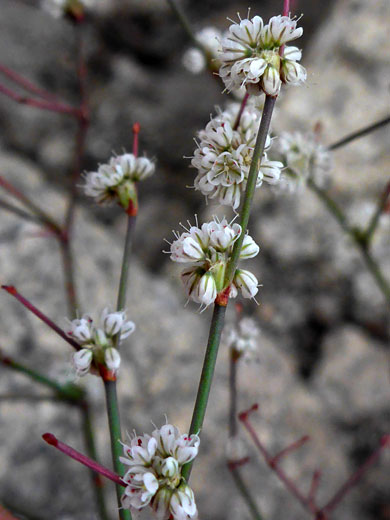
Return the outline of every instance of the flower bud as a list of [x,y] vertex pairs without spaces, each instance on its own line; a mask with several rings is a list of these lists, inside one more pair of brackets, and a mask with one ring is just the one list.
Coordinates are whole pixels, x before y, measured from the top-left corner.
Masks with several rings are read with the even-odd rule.
[[73,364],[76,370],[77,375],[81,376],[87,374],[90,368],[91,363],[93,358],[93,353],[91,349],[84,348],[74,353],[72,358]]
[[124,316],[122,311],[109,313],[107,307],[102,314],[102,320],[104,328],[105,333],[109,336],[114,336],[120,331],[124,321]]
[[173,490],[167,487],[161,487],[151,501],[151,506],[158,520],[168,518],[169,514],[171,497],[172,499]]
[[258,281],[256,277],[249,271],[240,269],[237,269],[235,273],[234,279],[234,283],[241,291],[243,298],[253,298],[257,294],[258,290]]
[[177,460],[173,457],[169,457],[165,459],[164,459],[161,465],[161,472],[164,477],[169,477],[171,478],[177,476],[179,473],[179,464]]
[[101,329],[95,329],[93,332],[93,339],[95,343],[96,344],[103,347],[107,345],[108,344],[108,340],[106,335],[104,331]]
[[217,295],[217,290],[215,281],[212,272],[206,272],[200,279],[195,289],[194,294],[194,299],[199,302],[207,306],[214,302]]
[[294,84],[301,83],[305,81],[307,76],[306,70],[303,66],[296,62],[291,60],[283,60],[281,71],[281,78],[284,83]]
[[115,371],[119,370],[121,360],[120,355],[117,349],[113,348],[107,348],[104,353],[104,357],[105,363],[108,369]]
[[179,518],[177,519],[186,518],[196,518],[197,514],[197,510],[195,502],[194,495],[192,490],[186,483],[182,483],[172,496],[170,503],[170,511],[174,518]]
[[280,92],[281,82],[279,72],[276,68],[272,66],[268,66],[264,73],[262,77],[262,88],[266,94],[271,96],[275,96]]
[[245,259],[252,258],[257,255],[260,249],[259,247],[252,238],[252,237],[247,234],[244,238],[240,254],[240,259]]

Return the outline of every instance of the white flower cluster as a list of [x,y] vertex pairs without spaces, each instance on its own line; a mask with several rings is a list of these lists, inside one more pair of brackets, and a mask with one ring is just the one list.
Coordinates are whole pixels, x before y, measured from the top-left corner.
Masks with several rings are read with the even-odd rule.
[[101,328],[95,327],[93,321],[88,315],[84,315],[82,318],[69,321],[70,326],[67,334],[79,343],[82,348],[73,354],[72,360],[77,376],[82,376],[87,374],[90,370],[92,361],[104,366],[115,375],[118,371],[120,366],[120,354],[113,344],[113,337],[120,333],[119,341],[121,341],[129,336],[135,329],[135,324],[131,321],[127,321],[125,311],[110,312],[109,308],[105,308],[101,315]]
[[182,466],[193,460],[197,456],[200,440],[197,435],[181,435],[176,427],[167,424],[158,429],[154,430],[151,435],[145,434],[141,436],[134,435],[131,439],[130,445],[124,445],[124,457],[120,457],[121,463],[130,466],[123,479],[127,486],[122,497],[122,506],[127,509],[132,507],[138,510],[150,504],[159,520],[188,520],[197,518],[197,510],[192,490],[181,477]]
[[271,18],[268,24],[264,25],[262,17],[256,16],[250,20],[245,19],[231,25],[228,34],[222,41],[222,52],[220,58],[222,64],[219,73],[226,86],[227,90],[231,91],[245,85],[250,94],[258,95],[263,92],[271,96],[276,96],[279,92],[282,83],[293,85],[300,84],[306,80],[306,70],[298,62],[301,58],[302,53],[297,47],[285,46],[282,55],[280,55],[280,48],[288,42],[300,38],[304,29],[296,27],[297,22],[289,17],[279,15]]
[[309,133],[305,134],[298,132],[289,133],[284,131],[276,141],[275,151],[287,166],[281,177],[279,187],[290,192],[294,192],[305,186],[306,183],[309,178],[315,181],[319,186],[324,186],[328,179],[328,174],[331,167],[331,154],[323,145],[318,142],[314,133]]
[[118,202],[127,210],[130,202],[135,195],[135,183],[144,180],[153,174],[155,169],[154,163],[146,157],[137,157],[131,153],[128,153],[110,158],[109,164],[101,164],[96,172],[90,172],[85,175],[85,181],[84,190],[86,195],[95,198],[96,202],[103,204],[114,202]]
[[[191,226],[182,234],[177,233],[175,241],[171,244],[170,257],[174,262],[189,264],[181,273],[181,277],[185,291],[189,299],[206,306],[214,302],[218,293],[224,289],[225,275],[227,264],[231,255],[234,243],[241,234],[241,227],[237,224],[229,224],[224,218],[221,222],[214,217],[214,220],[201,226]],[[239,289],[245,298],[252,298],[258,293],[258,282],[256,278],[250,271],[237,269],[234,276],[229,295],[231,297],[236,297]],[[259,247],[250,236],[245,235],[239,259],[247,259],[256,256],[259,251]]]
[[241,319],[240,319],[237,325],[230,324],[225,327],[223,340],[227,347],[233,348],[240,357],[242,355],[248,358],[257,348],[257,341],[260,331],[255,321],[252,318],[246,317]]
[[204,50],[204,54],[200,49],[194,47],[187,50],[183,56],[183,64],[187,70],[194,74],[197,74],[204,70],[207,64],[205,52],[216,71],[218,70],[220,65],[219,60],[221,49],[222,51],[221,44],[222,33],[216,27],[206,27],[195,34],[195,38]]
[[[191,162],[192,166],[198,170],[193,186],[209,199],[217,200],[220,205],[231,205],[235,210],[239,206],[242,193],[245,191],[261,116],[261,112],[252,105],[247,106],[242,113],[237,129],[234,129],[236,117],[239,109],[236,104],[231,104],[225,111],[221,112],[208,123],[205,129],[198,133],[199,143]],[[278,161],[270,161],[264,152],[257,175],[256,187],[260,187],[264,180],[271,184],[278,182],[283,164]],[[270,149],[271,140],[268,135],[264,149]]]

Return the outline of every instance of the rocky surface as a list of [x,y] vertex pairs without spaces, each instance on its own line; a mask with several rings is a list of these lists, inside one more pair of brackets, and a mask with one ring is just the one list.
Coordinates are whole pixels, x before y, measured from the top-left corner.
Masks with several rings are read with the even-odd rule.
[[[312,193],[304,192],[295,197],[278,197],[266,188],[258,191],[251,229],[262,249],[253,266],[262,284],[259,308],[245,302],[245,309],[257,319],[262,330],[256,361],[239,366],[240,410],[258,401],[261,411],[252,419],[264,443],[274,452],[307,433],[313,440],[284,462],[284,467],[307,491],[314,468],[321,467],[323,476],[319,499],[322,504],[377,445],[382,434],[390,431],[388,368],[388,311],[358,252]],[[173,228],[196,212],[205,217],[217,211],[184,186],[191,184],[194,176],[183,156],[192,154],[194,131],[203,126],[216,102],[221,104],[220,85],[210,77],[189,75],[178,63],[186,41],[179,27],[161,2],[139,3],[130,0],[120,5],[103,2],[87,32],[90,104],[93,112],[84,167],[92,168],[112,152],[129,146],[131,124],[137,119],[142,123],[141,148],[158,157],[158,174],[141,189],[141,213],[137,223],[128,306],[129,316],[137,323],[137,331],[123,347],[123,368],[119,385],[124,429],[146,431],[164,422],[164,413],[185,432],[189,424],[211,311],[198,315],[194,305],[184,308],[185,299],[178,280],[179,269],[161,251]],[[383,4],[370,5],[358,0],[338,1],[328,19],[314,12],[307,23],[316,29],[303,59],[310,73],[307,87],[289,90],[282,98],[274,128],[277,133],[284,126],[306,130],[321,120],[326,143],[385,115],[385,21],[388,11]],[[88,474],[44,444],[39,437],[48,430],[84,452],[78,411],[48,402],[0,399],[0,500],[28,510],[30,519],[95,520]],[[64,207],[64,180],[71,167],[74,125],[69,119],[15,105],[1,96],[0,173],[53,214],[61,215]],[[5,1],[0,23],[0,61],[76,103],[77,99],[72,56],[74,31],[60,20],[50,20],[29,2]],[[0,231],[0,283],[11,283],[61,325],[66,314],[59,252],[54,239],[42,236],[38,227],[2,211]],[[226,468],[228,397],[228,350],[222,345],[202,441],[202,452],[191,476],[202,520],[250,519]],[[81,308],[96,314],[108,303],[114,304],[125,223],[116,209],[97,210],[87,201],[77,213],[74,247]],[[365,225],[374,210],[375,200],[388,178],[387,131],[382,129],[336,153],[331,191],[355,224]],[[1,293],[1,348],[19,360],[59,378],[66,374],[70,348],[7,294]],[[243,471],[267,520],[302,520],[304,513],[265,466],[242,431],[241,442],[253,461]],[[383,457],[338,509],[335,518],[342,520],[387,520],[386,489],[388,457]],[[110,466],[102,388],[98,379],[90,376],[84,380],[93,406],[102,461]],[[42,394],[46,391],[33,385],[25,377],[0,368],[0,396]],[[383,215],[372,248],[385,273],[389,276],[390,218]],[[207,19],[223,26],[223,17],[243,7],[217,3],[207,7]],[[200,26],[193,2],[186,5]]]

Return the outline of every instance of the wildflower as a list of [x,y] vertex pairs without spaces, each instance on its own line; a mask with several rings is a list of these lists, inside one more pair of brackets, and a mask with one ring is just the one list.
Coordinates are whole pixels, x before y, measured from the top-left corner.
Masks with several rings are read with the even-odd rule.
[[[213,221],[204,224],[200,227],[189,225],[182,234],[175,233],[176,240],[172,243],[170,248],[171,260],[189,265],[180,273],[186,294],[190,299],[207,307],[214,302],[219,292],[224,290],[226,267],[232,253],[234,244],[240,235],[242,230],[238,224],[228,223],[226,219],[220,221],[215,217]],[[257,280],[253,274],[248,271],[237,270],[236,275],[230,289],[230,297],[235,297],[239,288],[244,297],[251,298],[257,293]],[[245,235],[240,254],[242,260],[252,258],[258,254],[260,248],[250,236]]]
[[125,311],[110,312],[109,308],[105,308],[101,314],[101,327],[96,327],[93,321],[89,316],[85,315],[82,318],[69,321],[69,327],[67,334],[79,343],[82,348],[73,354],[72,361],[77,376],[82,376],[87,374],[90,370],[91,366],[94,361],[100,366],[104,366],[111,374],[115,378],[120,366],[120,355],[118,351],[114,346],[114,337],[119,334],[119,342],[129,336],[135,329],[135,324],[131,321],[127,321]]
[[213,69],[218,70],[220,65],[219,58],[221,50],[221,46],[220,42],[222,37],[221,31],[214,27],[206,27],[194,35],[199,44],[203,49],[204,52],[198,48],[193,47],[189,49],[184,53],[182,62],[186,69],[195,74],[202,72],[206,67],[207,64],[206,55],[209,61],[209,62]]
[[96,172],[90,172],[85,175],[85,180],[84,191],[86,195],[92,197],[100,204],[109,204],[114,202],[118,203],[128,212],[137,207],[137,202],[136,183],[145,179],[152,175],[155,169],[154,163],[145,157],[137,157],[132,154],[128,153],[110,158],[109,164],[101,164]]
[[253,319],[245,316],[244,318],[240,319],[237,325],[228,324],[224,332],[224,342],[228,347],[232,348],[239,357],[243,355],[248,358],[257,348],[257,340],[260,331]]
[[301,57],[300,51],[294,47],[293,48],[285,47],[284,52],[280,55],[281,46],[300,37],[304,29],[296,27],[297,22],[289,17],[279,15],[271,18],[268,24],[264,25],[262,17],[256,16],[250,20],[245,19],[231,25],[228,34],[222,39],[222,49],[220,60],[222,64],[219,73],[226,86],[227,90],[231,91],[245,86],[250,94],[258,95],[264,92],[268,95],[277,96],[282,83],[297,85],[306,80],[306,71],[302,66],[296,63]]
[[[251,164],[256,138],[261,116],[261,112],[251,104],[244,109],[238,126],[233,130],[239,109],[236,104],[232,104],[224,111],[219,113],[207,124],[206,128],[198,133],[199,142],[191,162],[192,166],[198,170],[194,183],[194,187],[211,200],[217,200],[219,204],[232,206],[234,210],[240,205],[241,196],[245,190]],[[256,187],[260,187],[264,180],[271,184],[278,183],[281,169],[284,165],[277,161],[270,162],[265,152],[257,173]],[[271,139],[267,135],[265,150],[269,149],[271,145]]]
[[130,467],[122,479],[127,485],[122,498],[122,507],[127,508],[132,507],[139,510],[150,505],[159,520],[167,520],[171,518],[175,520],[185,520],[197,518],[197,510],[193,493],[182,477],[181,473],[183,465],[193,460],[197,456],[200,440],[197,435],[181,435],[178,429],[170,424],[166,424],[159,429],[155,429],[151,435],[138,436],[134,433],[129,445],[123,444],[124,457],[120,457],[120,461]]
[[277,158],[281,158],[286,165],[286,169],[283,171],[280,182],[280,189],[287,189],[291,192],[295,191],[303,187],[306,183],[308,179],[314,180],[317,184],[322,186],[326,184],[328,175],[331,165],[331,156],[324,146],[319,143],[314,133],[305,134],[298,132],[291,133],[285,132],[277,140],[275,148],[275,154]]

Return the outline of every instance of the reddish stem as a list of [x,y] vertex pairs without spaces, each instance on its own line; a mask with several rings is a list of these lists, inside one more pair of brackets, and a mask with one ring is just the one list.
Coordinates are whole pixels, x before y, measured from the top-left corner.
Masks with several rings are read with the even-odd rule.
[[389,434],[382,437],[379,447],[372,453],[358,470],[351,475],[324,507],[320,511],[321,514],[326,517],[328,515],[336,508],[345,496],[358,482],[370,467],[377,462],[383,450],[390,447],[390,434]]
[[128,486],[127,485],[120,476],[113,472],[91,459],[64,443],[58,440],[52,433],[46,433],[42,435],[43,440],[68,456],[79,462],[99,474],[111,480],[115,483],[124,487]]
[[303,445],[308,441],[310,440],[310,438],[307,434],[290,445],[283,449],[277,454],[273,457],[272,462],[275,465],[279,463],[279,462],[283,457],[299,448]]
[[318,512],[317,508],[312,504],[310,502],[297,487],[295,484],[285,473],[279,466],[274,464],[274,458],[269,453],[257,435],[249,419],[249,415],[253,412],[258,409],[258,405],[254,404],[249,410],[239,414],[239,418],[245,426],[256,446],[264,458],[267,464],[276,474],[293,496],[301,503],[304,508],[309,510],[315,516]]
[[25,307],[45,323],[61,337],[77,350],[80,350],[80,345],[76,341],[71,338],[49,318],[30,302],[24,297],[20,294],[14,286],[3,285],[0,287],[17,299]]
[[232,471],[241,466],[243,466],[249,462],[250,461],[250,457],[247,456],[237,460],[229,460],[227,463],[228,468],[231,472]]
[[315,470],[313,474],[313,475],[310,488],[308,495],[308,501],[315,507],[316,500],[316,496],[320,482],[321,477],[321,473],[319,470]]
[[233,130],[237,130],[238,127],[240,122],[241,117],[246,105],[249,98],[249,94],[250,93],[246,92],[244,97],[241,103],[241,105],[237,116],[233,127]]
[[18,103],[53,112],[71,115],[75,117],[80,117],[79,109],[72,106],[55,101],[51,101],[41,100],[29,97],[24,96],[17,94],[5,86],[0,84],[0,93],[4,94]]
[[133,155],[136,157],[138,157],[139,145],[139,139],[140,125],[137,121],[133,126],[132,130],[133,134]]
[[27,91],[36,95],[47,101],[52,101],[56,102],[57,100],[55,95],[37,86],[31,82],[27,79],[0,63],[0,72],[2,73],[12,81],[20,86]]
[[[283,11],[282,15],[287,17],[290,13],[290,0],[284,0],[283,5]],[[279,55],[283,58],[285,45],[284,44],[280,47],[279,51]]]

